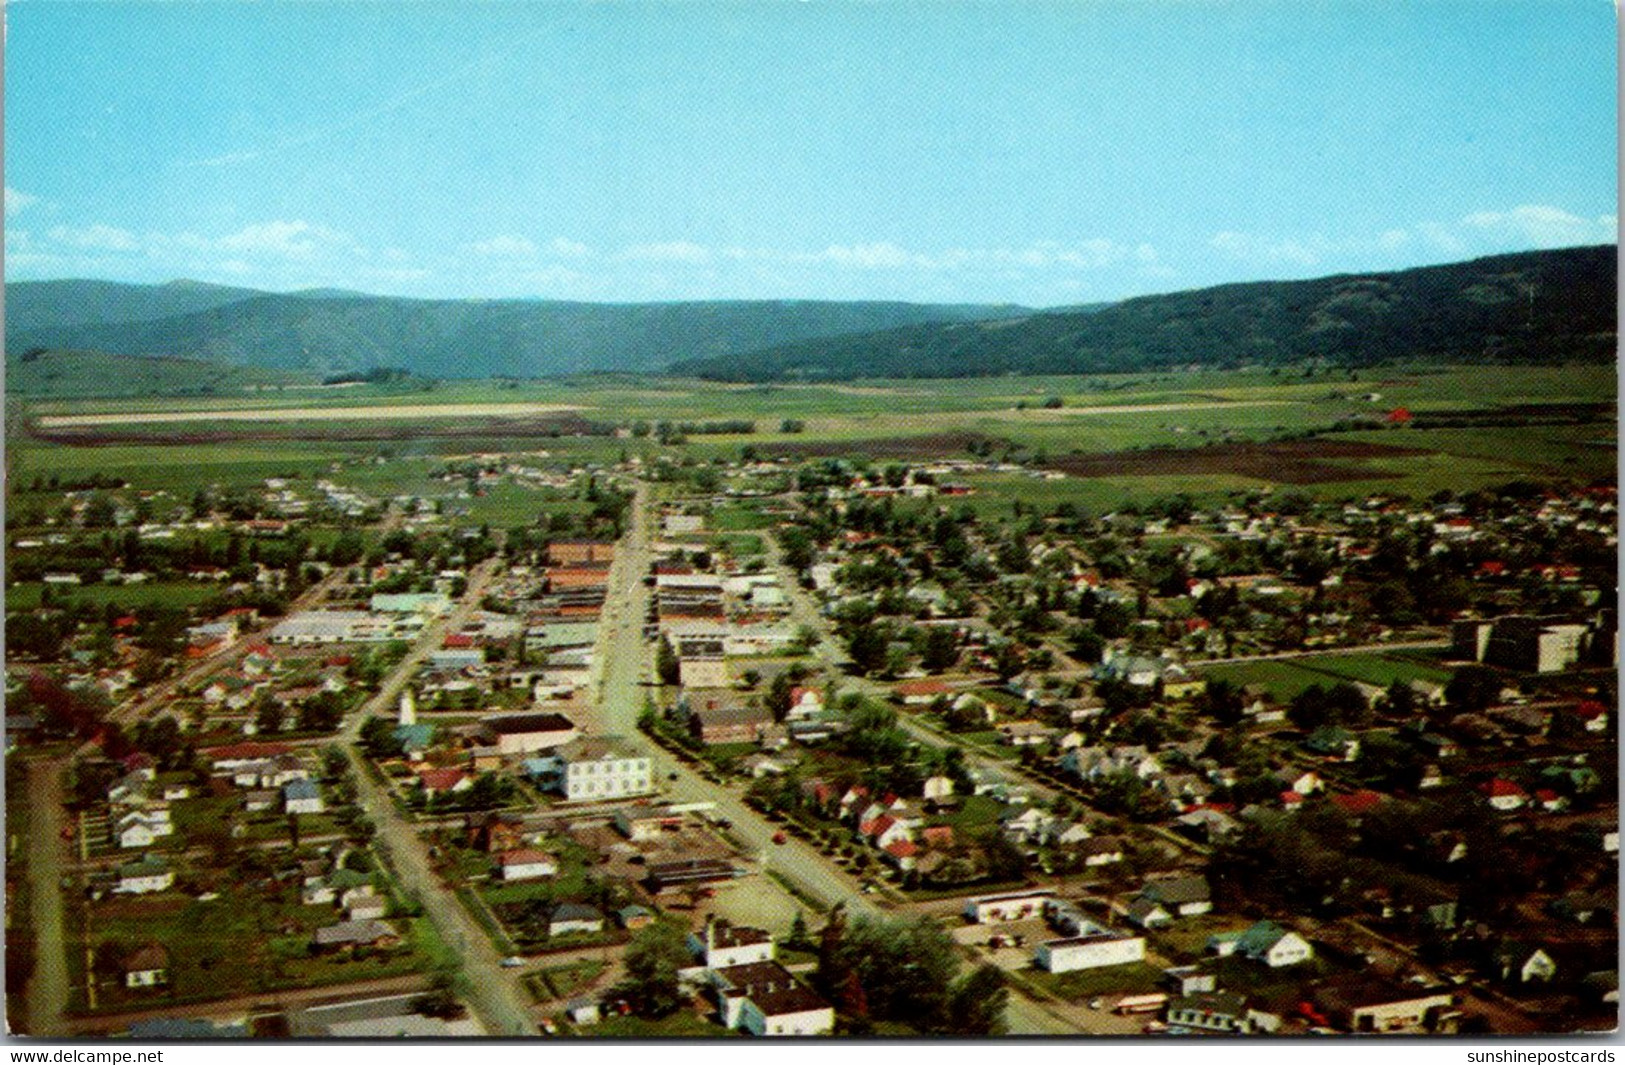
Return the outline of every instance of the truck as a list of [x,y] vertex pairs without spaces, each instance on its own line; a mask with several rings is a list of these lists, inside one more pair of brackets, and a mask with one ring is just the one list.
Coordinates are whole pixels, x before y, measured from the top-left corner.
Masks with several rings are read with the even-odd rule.
[[1168,999],[1168,994],[1159,992],[1137,995],[1126,996],[1118,1000],[1114,1007],[1116,1013],[1124,1015],[1155,1012],[1163,1007]]

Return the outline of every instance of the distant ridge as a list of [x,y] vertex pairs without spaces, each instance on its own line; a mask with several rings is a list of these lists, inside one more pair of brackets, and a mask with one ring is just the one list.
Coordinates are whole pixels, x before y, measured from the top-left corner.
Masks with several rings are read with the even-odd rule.
[[1247,283],[1137,298],[1090,311],[1036,312],[1017,321],[915,325],[867,334],[789,343],[767,351],[679,362],[671,372],[722,381],[835,380],[859,377],[936,377],[1113,372],[1196,364],[1220,368],[1248,364],[1279,365],[1319,358],[1338,365],[1358,366],[1398,359],[1423,359],[1454,363],[1605,361],[1615,358],[1617,249],[1612,245],[1492,256],[1456,264],[1302,281]]
[[1030,312],[1025,309],[978,305],[948,306],[887,302],[731,301],[650,304],[598,304],[529,300],[438,300],[394,298],[326,290],[281,294],[180,283],[148,286],[77,280],[8,283],[5,343],[10,354],[46,348],[184,357],[242,366],[327,373],[392,366],[430,377],[538,376],[601,370],[653,371],[681,359],[734,355],[793,341],[920,324],[979,320]]

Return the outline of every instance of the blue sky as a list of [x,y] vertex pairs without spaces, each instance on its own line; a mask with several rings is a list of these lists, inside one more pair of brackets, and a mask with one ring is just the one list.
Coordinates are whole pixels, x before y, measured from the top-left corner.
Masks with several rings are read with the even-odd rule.
[[1395,268],[1500,251],[1614,241],[1617,215],[1615,13],[1605,0],[1293,2],[845,3],[78,3],[21,1],[7,5],[5,233],[8,278],[198,279],[282,290],[323,285],[414,296],[537,297],[614,301],[716,298],[871,298],[1059,305],[1244,280]]

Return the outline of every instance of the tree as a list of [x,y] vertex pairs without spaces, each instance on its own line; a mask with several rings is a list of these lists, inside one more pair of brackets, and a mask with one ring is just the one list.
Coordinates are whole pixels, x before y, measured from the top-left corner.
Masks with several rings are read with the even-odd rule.
[[1501,686],[1499,678],[1493,669],[1478,665],[1469,665],[1458,669],[1446,686],[1444,695],[1447,703],[1458,712],[1481,712],[1498,698]]
[[932,626],[926,630],[922,648],[922,667],[929,672],[939,672],[952,668],[957,662],[959,655],[958,636],[950,626]]
[[682,1002],[678,981],[678,970],[690,964],[684,929],[671,922],[660,921],[639,930],[634,936],[623,957],[627,976],[620,989],[640,1017],[659,1018],[672,1013]]
[[791,696],[794,685],[787,673],[781,672],[774,677],[770,684],[764,700],[765,707],[772,713],[774,720],[782,722],[787,716],[791,708]]
[[661,683],[667,685],[677,685],[680,681],[680,661],[668,638],[662,635],[657,647],[656,660],[656,669],[658,677]]
[[956,982],[949,994],[945,1012],[945,1032],[957,1035],[999,1035],[1005,1032],[1004,1013],[1008,1002],[1009,994],[1003,972],[992,964],[983,964]]
[[283,720],[283,711],[280,705],[272,700],[266,700],[260,707],[256,716],[255,726],[257,734],[268,735],[281,731]]
[[871,623],[862,623],[853,627],[848,637],[848,653],[861,673],[868,674],[875,672],[883,667],[886,661],[888,647],[885,635],[878,627]]

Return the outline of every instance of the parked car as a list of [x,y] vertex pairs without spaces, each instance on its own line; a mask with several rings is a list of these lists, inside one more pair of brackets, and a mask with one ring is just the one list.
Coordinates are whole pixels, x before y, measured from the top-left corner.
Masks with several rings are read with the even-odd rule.
[[782,831],[778,831],[773,834],[772,838],[772,842],[777,845],[784,845],[787,841],[787,835]]
[[509,956],[502,959],[501,964],[503,968],[516,968],[521,967],[525,964],[524,959],[518,956]]

